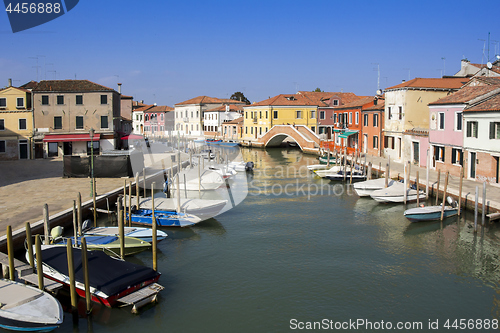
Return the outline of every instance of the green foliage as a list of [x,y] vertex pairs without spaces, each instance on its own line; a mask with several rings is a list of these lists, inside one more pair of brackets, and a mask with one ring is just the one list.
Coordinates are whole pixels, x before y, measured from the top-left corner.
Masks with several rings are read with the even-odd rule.
[[313,92],[324,92],[319,88],[315,88],[317,89],[313,90]]
[[245,102],[247,105],[251,104],[250,101],[246,98],[242,92],[236,92],[231,95],[230,99],[234,100],[241,101]]

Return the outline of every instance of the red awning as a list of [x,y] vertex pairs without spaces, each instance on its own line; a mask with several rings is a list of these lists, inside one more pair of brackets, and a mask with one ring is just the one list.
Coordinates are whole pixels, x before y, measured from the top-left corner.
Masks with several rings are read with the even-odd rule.
[[122,137],[121,139],[124,140],[137,140],[144,139],[144,137],[140,135],[130,134],[130,135]]
[[[43,142],[65,142],[86,141],[91,141],[90,134],[46,134],[43,140]],[[93,141],[99,141],[100,139],[100,134],[94,134]]]

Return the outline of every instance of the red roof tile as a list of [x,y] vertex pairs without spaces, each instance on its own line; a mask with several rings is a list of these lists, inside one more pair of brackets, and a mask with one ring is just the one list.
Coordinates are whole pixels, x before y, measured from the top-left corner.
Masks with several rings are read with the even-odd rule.
[[496,95],[470,107],[466,107],[463,112],[470,112],[491,111],[500,111],[500,94],[496,94]]
[[[244,103],[236,105],[234,104],[229,104],[229,110],[227,111],[234,112],[242,112],[243,110],[243,106],[246,104]],[[221,112],[225,112],[226,110],[226,105],[224,105],[204,111],[207,112],[214,112],[212,111]]]
[[464,87],[453,94],[449,95],[429,104],[430,105],[435,105],[456,104],[463,104],[468,102],[474,99],[491,91],[499,88],[499,86],[487,85],[485,86],[470,86]]
[[409,89],[413,88],[442,89],[457,89],[461,88],[464,84],[468,82],[469,78],[453,77],[448,78],[416,78],[398,85],[387,88],[385,91],[400,89],[409,88]]
[[43,80],[38,83],[33,89],[34,92],[108,92],[115,90],[92,82],[87,80]]
[[358,99],[343,105],[333,107],[335,108],[333,109],[355,108],[360,108],[365,105],[373,102],[374,97],[372,96],[363,96]]
[[[167,106],[160,106],[150,105],[149,108],[143,111],[148,113],[151,112],[165,112],[174,111],[174,108]],[[134,110],[137,111],[137,110],[138,109]]]

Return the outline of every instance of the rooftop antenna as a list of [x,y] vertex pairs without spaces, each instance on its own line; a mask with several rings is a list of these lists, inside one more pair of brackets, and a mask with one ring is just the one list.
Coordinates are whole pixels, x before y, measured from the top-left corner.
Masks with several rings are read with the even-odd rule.
[[38,67],[39,69],[38,62],[38,56],[34,57],[27,57],[31,59],[36,59],[36,66],[34,66],[32,67],[37,69],[36,78],[37,83],[38,81]]
[[377,91],[381,90],[380,89],[380,68],[379,63],[372,63],[373,65],[377,65],[378,78],[377,81]]
[[482,66],[484,63],[484,59],[486,44],[486,40],[482,39],[478,39],[479,41],[483,41],[484,42],[483,47],[482,59],[481,64]]
[[443,73],[442,77],[444,77],[446,75],[445,72],[445,59],[447,58],[443,57],[441,58],[443,61],[443,70],[442,75]]

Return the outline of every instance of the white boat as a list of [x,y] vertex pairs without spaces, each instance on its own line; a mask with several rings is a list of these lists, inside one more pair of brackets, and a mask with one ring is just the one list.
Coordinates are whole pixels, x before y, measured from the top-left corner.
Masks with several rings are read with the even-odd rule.
[[313,165],[307,165],[308,170],[313,171],[313,172],[317,170],[324,170],[330,167],[326,164],[315,164]]
[[230,167],[230,166],[218,164],[210,164],[206,166],[205,165],[205,170],[207,170],[215,172],[222,176],[223,179],[229,178],[237,174],[237,171]]
[[[414,201],[417,199],[417,191],[414,189],[406,189],[404,183],[398,182],[389,187],[373,191],[370,195],[373,199],[379,202],[387,202],[400,203],[404,202],[404,195],[405,189],[407,194],[407,202]],[[418,195],[420,199],[425,199],[426,195],[425,195],[424,191],[420,191]]]
[[[119,227],[91,227],[89,224],[90,220],[85,220],[82,227],[82,231],[86,237],[87,236],[101,235],[110,236],[119,236]],[[143,227],[124,227],[124,236],[136,238],[151,243],[153,236],[152,229]],[[167,233],[161,230],[157,230],[157,241],[163,240],[167,237]]]
[[[228,202],[227,200],[192,199],[184,198],[180,198],[180,211],[185,213],[194,215],[203,220],[211,218],[219,214]],[[177,198],[162,198],[154,197],[155,210],[164,211],[176,211],[177,207]],[[146,198],[141,198],[139,204],[139,209],[152,209],[152,201],[150,197]],[[132,198],[132,204],[136,204],[136,198]],[[127,196],[124,201],[128,203]]]
[[63,321],[63,311],[59,301],[49,294],[39,289],[6,279],[0,279],[0,327],[10,330],[19,331],[42,332],[48,332],[57,328]]
[[458,205],[451,197],[447,197],[447,200],[450,206],[445,206],[442,210],[442,205],[428,206],[424,206],[412,208],[405,211],[404,214],[405,217],[412,222],[419,222],[439,220],[441,219],[441,211],[443,210],[443,218],[454,216],[458,214]]
[[[355,183],[354,185],[354,189],[355,191],[360,197],[369,196],[373,191],[378,190],[385,188],[385,178],[380,178],[376,179],[373,179]],[[393,179],[388,179],[388,187],[394,184],[397,181],[391,180]]]
[[[174,177],[179,179],[179,189],[182,190],[198,191],[215,190],[225,184],[225,182],[221,175],[215,172],[208,170],[201,170],[201,175],[202,176],[198,177],[198,172],[197,167],[192,168],[183,170]],[[177,180],[175,178],[172,182],[168,182],[172,189],[177,189]]]
[[326,176],[335,174],[342,170],[343,167],[339,165],[335,165],[327,169],[319,170],[321,169],[315,170],[314,169],[314,173],[320,177],[325,178]]
[[349,182],[352,178],[352,181],[359,181],[367,179],[363,172],[357,171],[352,171],[352,175],[351,177],[351,172],[349,169],[345,174],[345,178],[344,175],[344,170],[343,172],[342,170],[335,173],[330,173],[326,174],[324,178],[334,181],[343,181],[344,179]]
[[234,169],[234,170],[238,172],[251,171],[253,170],[254,164],[253,162],[235,161],[233,161],[229,163],[229,167]]

